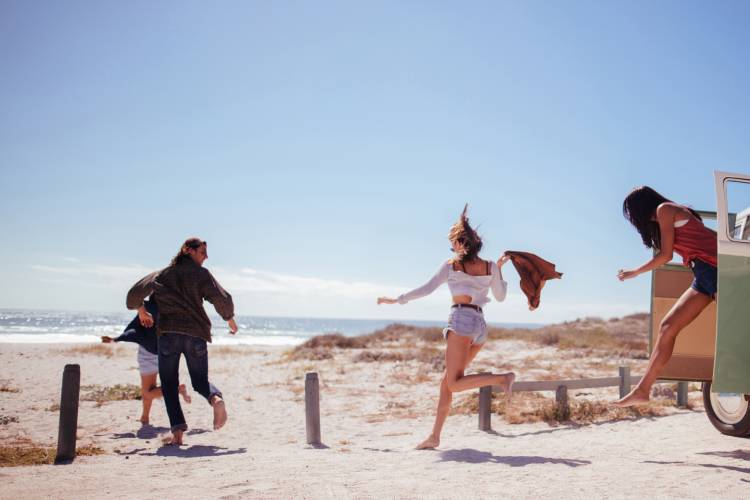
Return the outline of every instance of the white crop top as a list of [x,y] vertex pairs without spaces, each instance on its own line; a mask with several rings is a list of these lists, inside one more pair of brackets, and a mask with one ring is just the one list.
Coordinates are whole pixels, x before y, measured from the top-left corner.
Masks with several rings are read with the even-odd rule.
[[495,262],[490,262],[490,275],[476,276],[454,270],[452,263],[449,261],[441,265],[437,272],[426,284],[407,293],[400,295],[397,300],[401,304],[429,295],[446,281],[452,295],[466,295],[471,296],[471,303],[481,307],[489,302],[488,292],[491,288],[494,298],[499,302],[505,299],[507,291],[507,282],[503,280],[500,270]]

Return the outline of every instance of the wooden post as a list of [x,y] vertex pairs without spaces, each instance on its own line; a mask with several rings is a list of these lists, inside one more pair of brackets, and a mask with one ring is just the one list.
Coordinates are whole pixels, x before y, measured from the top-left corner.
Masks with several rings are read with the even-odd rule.
[[480,388],[479,395],[479,430],[486,431],[491,431],[491,406],[492,386],[485,386]]
[[305,399],[306,421],[306,436],[308,444],[321,444],[319,400],[319,385],[318,374],[314,372],[306,373],[305,386]]
[[619,369],[620,383],[619,387],[619,391],[620,399],[624,397],[629,393],[631,389],[630,370],[630,366],[620,366]]
[[80,381],[80,366],[77,364],[69,364],[64,366],[61,394],[58,438],[57,455],[56,453],[55,463],[67,462],[75,459],[76,447],[76,437],[79,401]]
[[561,385],[557,387],[555,399],[556,401],[556,409],[555,413],[558,421],[564,421],[569,420],[570,416],[570,411],[568,399],[567,386]]
[[684,381],[680,381],[677,385],[677,407],[686,407],[688,403],[688,382]]

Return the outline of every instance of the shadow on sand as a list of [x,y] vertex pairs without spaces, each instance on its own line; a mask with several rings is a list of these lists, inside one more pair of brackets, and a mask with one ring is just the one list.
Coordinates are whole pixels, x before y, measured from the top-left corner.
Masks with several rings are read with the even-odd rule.
[[[655,461],[647,460],[642,463],[647,463],[665,465],[673,465],[695,467],[700,467],[716,469],[723,469],[750,475],[750,468],[727,465],[722,465],[706,463],[695,463],[680,461]],[[700,453],[704,455],[711,455],[724,456],[734,458],[729,455],[723,455],[723,453],[734,453],[732,452],[711,452],[709,453]]]
[[166,445],[161,447],[154,452],[144,453],[140,453],[141,456],[149,456],[172,457],[188,458],[211,457],[241,454],[246,453],[246,448],[239,448],[233,450],[216,446],[202,445],[195,445],[187,447],[183,447],[170,445]]
[[149,425],[144,425],[135,432],[116,433],[112,435],[111,439],[155,439],[161,434],[168,432],[171,429],[164,427],[156,427]]
[[505,464],[514,467],[521,467],[536,464],[556,464],[565,465],[571,467],[577,467],[591,464],[591,461],[583,460],[544,457],[540,456],[496,456],[488,452],[484,452],[472,449],[461,449],[459,450],[449,450],[440,452],[440,461],[445,462],[449,461],[467,463],[492,463]]

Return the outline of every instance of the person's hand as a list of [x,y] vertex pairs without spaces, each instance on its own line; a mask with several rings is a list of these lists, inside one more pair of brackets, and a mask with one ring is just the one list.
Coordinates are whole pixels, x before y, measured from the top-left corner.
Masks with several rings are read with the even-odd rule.
[[230,334],[232,334],[233,335],[237,333],[238,329],[238,327],[234,318],[231,319],[227,321],[229,328]]
[[498,268],[502,268],[502,266],[510,260],[510,256],[504,253],[498,260],[497,263]]
[[147,328],[151,328],[154,324],[153,316],[148,312],[144,306],[141,306],[138,310],[138,315],[141,325]]
[[113,343],[115,339],[109,336],[101,336],[101,341],[104,343]]
[[384,297],[378,297],[377,302],[378,305],[383,304],[394,304],[398,303],[398,300],[392,298]]
[[635,277],[639,274],[635,271],[630,270],[630,271],[620,269],[618,272],[617,276],[620,281],[624,281]]

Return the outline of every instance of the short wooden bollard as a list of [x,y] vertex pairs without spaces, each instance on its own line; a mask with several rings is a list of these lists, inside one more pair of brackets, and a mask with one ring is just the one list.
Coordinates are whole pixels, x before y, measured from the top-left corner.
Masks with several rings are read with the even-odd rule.
[[491,404],[492,386],[485,386],[480,388],[479,395],[479,430],[486,431],[491,431]]
[[625,397],[631,391],[630,366],[620,366],[619,369],[620,384],[619,385],[619,392],[620,398]]
[[55,463],[59,463],[74,460],[76,451],[76,439],[80,384],[80,366],[77,364],[69,364],[65,366],[62,379],[57,454],[56,453]]
[[557,386],[555,399],[556,403],[556,416],[558,421],[565,421],[569,420],[570,416],[570,411],[568,397],[567,386],[563,385]]
[[688,382],[682,381],[677,383],[677,407],[686,407],[688,403]]
[[319,382],[317,372],[306,373],[305,386],[305,399],[306,421],[306,436],[308,444],[321,444],[319,397]]

